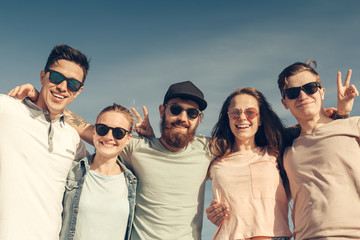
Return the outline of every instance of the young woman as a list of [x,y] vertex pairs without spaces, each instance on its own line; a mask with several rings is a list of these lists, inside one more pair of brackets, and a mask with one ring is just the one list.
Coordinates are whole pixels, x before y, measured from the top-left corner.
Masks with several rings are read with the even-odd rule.
[[273,111],[263,95],[254,88],[242,88],[235,91],[225,100],[220,113],[218,121],[213,129],[210,149],[215,158],[209,170],[209,176],[212,181],[212,189],[215,200],[226,205],[229,212],[218,228],[213,239],[254,239],[258,240],[269,239],[289,239],[291,235],[288,224],[288,200],[278,167],[277,159],[279,158],[283,143],[282,137],[283,133],[283,126],[280,120]]
[[118,154],[130,142],[133,122],[133,117],[129,110],[120,105],[114,104],[107,107],[101,111],[97,118],[93,134],[93,142],[96,149],[96,153],[83,159],[74,162],[72,169],[69,173],[66,184],[66,189],[63,201],[63,223],[60,235],[60,240],[64,240],[119,239],[129,239],[134,215],[135,195],[137,181],[135,177],[117,158]]

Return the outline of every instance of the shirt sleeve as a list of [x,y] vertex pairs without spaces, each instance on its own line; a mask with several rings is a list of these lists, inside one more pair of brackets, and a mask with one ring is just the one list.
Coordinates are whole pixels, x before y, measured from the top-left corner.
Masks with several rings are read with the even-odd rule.
[[85,157],[90,154],[86,151],[86,147],[83,141],[82,142],[81,138],[77,146],[75,157],[75,159],[81,159]]
[[0,115],[3,111],[3,103],[5,99],[5,95],[1,94],[0,95]]

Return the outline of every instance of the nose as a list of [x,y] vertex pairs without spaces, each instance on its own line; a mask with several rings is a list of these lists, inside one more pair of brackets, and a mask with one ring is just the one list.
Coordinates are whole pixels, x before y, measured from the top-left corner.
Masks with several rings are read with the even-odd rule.
[[179,116],[178,114],[178,118],[182,120],[182,121],[186,121],[187,119],[187,114],[185,110],[183,110],[180,114]]
[[308,96],[306,92],[305,94],[305,91],[302,89],[301,89],[299,94],[298,99],[303,99],[307,97]]
[[57,88],[61,91],[63,92],[67,90],[67,81],[65,80],[59,84],[57,84]]
[[239,116],[239,120],[246,120],[247,118],[244,111],[240,111]]
[[108,133],[104,136],[106,139],[112,139],[113,138],[112,129],[109,129]]

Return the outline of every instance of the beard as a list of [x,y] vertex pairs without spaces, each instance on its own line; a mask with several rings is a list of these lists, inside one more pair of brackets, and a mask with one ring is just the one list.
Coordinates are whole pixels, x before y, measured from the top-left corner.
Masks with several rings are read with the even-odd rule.
[[[165,120],[165,115],[164,115],[161,121],[161,138],[170,146],[176,148],[183,148],[187,146],[190,142],[194,140],[195,132],[198,123],[192,130],[189,125],[184,122],[179,120],[171,123],[171,122]],[[185,133],[174,131],[174,128],[177,126],[187,127],[187,132]]]

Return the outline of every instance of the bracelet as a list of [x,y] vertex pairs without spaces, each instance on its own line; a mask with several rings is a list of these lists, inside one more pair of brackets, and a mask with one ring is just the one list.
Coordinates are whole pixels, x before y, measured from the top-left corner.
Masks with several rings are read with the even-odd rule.
[[341,115],[337,114],[335,119],[345,119],[350,117],[350,114],[345,115]]

